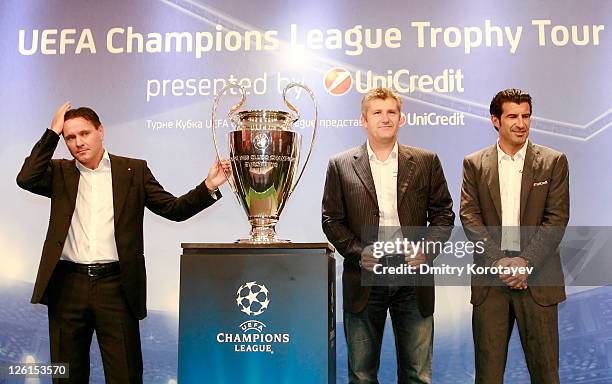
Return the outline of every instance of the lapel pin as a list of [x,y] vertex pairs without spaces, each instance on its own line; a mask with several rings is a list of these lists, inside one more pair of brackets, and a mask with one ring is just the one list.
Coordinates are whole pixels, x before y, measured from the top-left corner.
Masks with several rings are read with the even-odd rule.
[[532,187],[536,187],[548,184],[548,180],[544,180],[546,181],[536,182],[534,182],[532,186]]

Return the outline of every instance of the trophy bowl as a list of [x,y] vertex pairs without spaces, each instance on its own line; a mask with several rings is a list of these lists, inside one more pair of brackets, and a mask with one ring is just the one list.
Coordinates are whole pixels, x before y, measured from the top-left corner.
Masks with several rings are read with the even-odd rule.
[[[216,111],[221,97],[229,88],[239,88],[241,95],[241,101],[231,108],[228,116],[233,128],[227,135],[227,143],[232,174],[228,176],[229,183],[237,199],[244,210],[251,225],[250,237],[237,241],[248,243],[276,243],[289,241],[278,239],[275,228],[285,204],[297,185],[304,171],[311,153],[317,127],[317,107],[312,91],[304,85],[297,83],[291,83],[283,90],[283,98],[291,112],[272,110],[253,110],[237,111],[245,102],[245,91],[239,84],[229,83],[215,98],[213,109],[213,139],[218,158],[222,158],[216,135]],[[311,97],[315,107],[315,122],[309,148],[300,171],[299,169],[302,140],[302,135],[293,130],[293,125],[299,118],[299,113],[293,104],[287,101],[287,91],[294,87],[300,87],[306,90]]]

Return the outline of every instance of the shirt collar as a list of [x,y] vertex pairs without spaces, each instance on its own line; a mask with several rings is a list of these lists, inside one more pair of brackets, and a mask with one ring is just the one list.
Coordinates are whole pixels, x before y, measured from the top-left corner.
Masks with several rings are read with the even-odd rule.
[[370,145],[369,138],[367,141],[367,146],[366,144],[369,159],[372,160],[378,161],[382,163],[386,162],[390,159],[397,159],[398,155],[398,143],[396,140],[394,146],[388,158],[384,162],[377,159],[376,155],[375,154],[371,148]]
[[111,164],[110,162],[110,158],[108,152],[105,150],[102,158],[99,164],[96,168],[92,170],[85,166],[77,160],[75,158],[77,169],[81,172],[85,171],[86,172],[98,172],[104,170],[110,169]]
[[526,155],[526,151],[529,140],[527,139],[526,141],[519,151],[515,154],[513,158],[507,154],[500,148],[499,143],[499,138],[496,145],[497,146],[498,162],[498,163],[505,159],[515,160],[519,159],[520,160],[524,160]]

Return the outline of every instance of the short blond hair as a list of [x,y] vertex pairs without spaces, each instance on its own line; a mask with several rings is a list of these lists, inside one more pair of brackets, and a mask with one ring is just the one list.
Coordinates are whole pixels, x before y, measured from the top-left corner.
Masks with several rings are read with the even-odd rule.
[[361,103],[361,112],[364,117],[366,116],[368,103],[372,100],[378,99],[384,100],[388,98],[393,98],[397,103],[398,109],[401,113],[402,102],[402,98],[395,92],[390,88],[379,87],[370,89],[364,96]]

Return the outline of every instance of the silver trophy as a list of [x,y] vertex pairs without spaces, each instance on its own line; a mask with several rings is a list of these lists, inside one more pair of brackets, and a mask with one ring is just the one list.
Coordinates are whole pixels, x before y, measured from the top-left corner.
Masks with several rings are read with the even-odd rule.
[[[232,175],[228,175],[229,183],[240,204],[244,209],[252,226],[249,238],[237,241],[248,243],[266,243],[289,242],[277,238],[275,227],[287,200],[295,189],[304,171],[310,157],[317,129],[318,111],[314,94],[308,87],[298,83],[290,83],[283,89],[283,100],[291,112],[268,110],[250,110],[238,111],[246,101],[246,95],[243,87],[235,83],[229,83],[215,96],[212,113],[212,129],[214,145],[219,158],[229,158],[232,169]],[[303,88],[310,96],[314,105],[314,125],[310,142],[306,157],[299,172],[302,135],[292,129],[294,123],[300,119],[299,110],[287,100],[287,91],[295,87]],[[216,112],[221,98],[231,87],[240,90],[241,100],[229,110],[228,118],[232,124],[232,129],[228,134],[229,157],[221,156],[216,130],[217,126]]]

